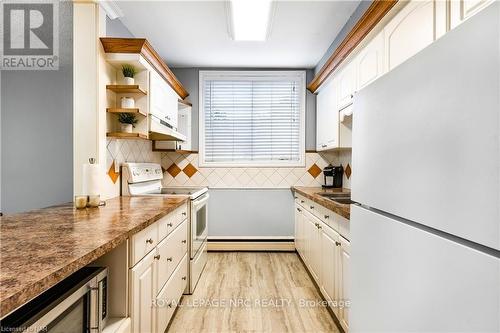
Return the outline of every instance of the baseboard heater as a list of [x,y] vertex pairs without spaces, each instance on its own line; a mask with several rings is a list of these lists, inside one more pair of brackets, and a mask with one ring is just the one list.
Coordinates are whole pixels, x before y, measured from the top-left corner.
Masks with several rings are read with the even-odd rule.
[[294,238],[221,238],[213,237],[215,238],[209,238],[207,243],[208,251],[266,251],[291,252],[295,251]]

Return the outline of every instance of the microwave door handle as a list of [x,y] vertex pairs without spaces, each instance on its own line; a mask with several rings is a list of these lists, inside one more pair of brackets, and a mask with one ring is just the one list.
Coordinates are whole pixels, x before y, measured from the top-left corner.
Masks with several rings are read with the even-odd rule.
[[95,333],[100,333],[102,329],[99,325],[99,287],[97,283],[97,279],[95,278],[91,281],[90,294],[90,305],[89,309],[90,327],[90,332]]

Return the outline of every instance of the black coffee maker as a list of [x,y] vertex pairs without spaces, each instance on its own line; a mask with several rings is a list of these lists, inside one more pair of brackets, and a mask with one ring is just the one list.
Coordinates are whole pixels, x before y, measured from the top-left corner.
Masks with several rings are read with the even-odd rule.
[[343,177],[344,169],[342,165],[338,166],[333,166],[330,164],[323,169],[324,179],[324,185],[321,186],[324,188],[342,188]]

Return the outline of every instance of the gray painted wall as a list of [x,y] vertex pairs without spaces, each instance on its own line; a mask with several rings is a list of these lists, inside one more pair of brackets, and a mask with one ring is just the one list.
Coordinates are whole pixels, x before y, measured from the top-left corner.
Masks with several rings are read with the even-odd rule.
[[72,3],[62,1],[59,5],[59,31],[60,68],[56,71],[3,71],[1,75],[1,184],[1,208],[3,213],[13,213],[72,201],[73,191],[73,95],[72,32],[73,26]]
[[[199,114],[198,110],[199,106],[199,70],[251,70],[247,68],[173,68],[172,70],[176,76],[190,94],[186,99],[193,104],[192,111],[192,150],[198,150],[199,136],[199,126],[198,122],[199,118]],[[308,91],[307,90],[306,97],[306,150],[316,150],[316,96]],[[311,81],[314,76],[313,70],[306,70],[306,79],[307,83]],[[274,70],[272,69],[251,69],[254,70]],[[273,69],[276,70],[289,70],[287,69]],[[289,69],[293,71],[297,69]]]
[[121,21],[119,18],[117,18],[113,20],[108,17],[106,17],[106,34],[109,38],[110,37],[133,38],[134,36],[133,35],[128,29]]
[[234,189],[211,189],[209,203],[209,224],[208,233],[210,238],[217,238],[217,236],[250,236],[263,237],[278,236],[294,236],[294,204],[292,192],[287,189],[248,189],[244,190]]
[[318,73],[321,68],[326,62],[350,31],[361,17],[372,2],[371,0],[363,0],[358,6],[353,13],[332,43],[324,55],[318,63],[315,68],[314,72]]

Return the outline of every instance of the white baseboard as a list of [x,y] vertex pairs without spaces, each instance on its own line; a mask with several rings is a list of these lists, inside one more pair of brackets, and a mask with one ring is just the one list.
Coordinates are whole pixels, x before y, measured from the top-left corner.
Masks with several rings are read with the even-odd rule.
[[293,241],[236,241],[215,241],[208,241],[207,247],[208,251],[281,251],[286,252],[295,251],[295,245]]

